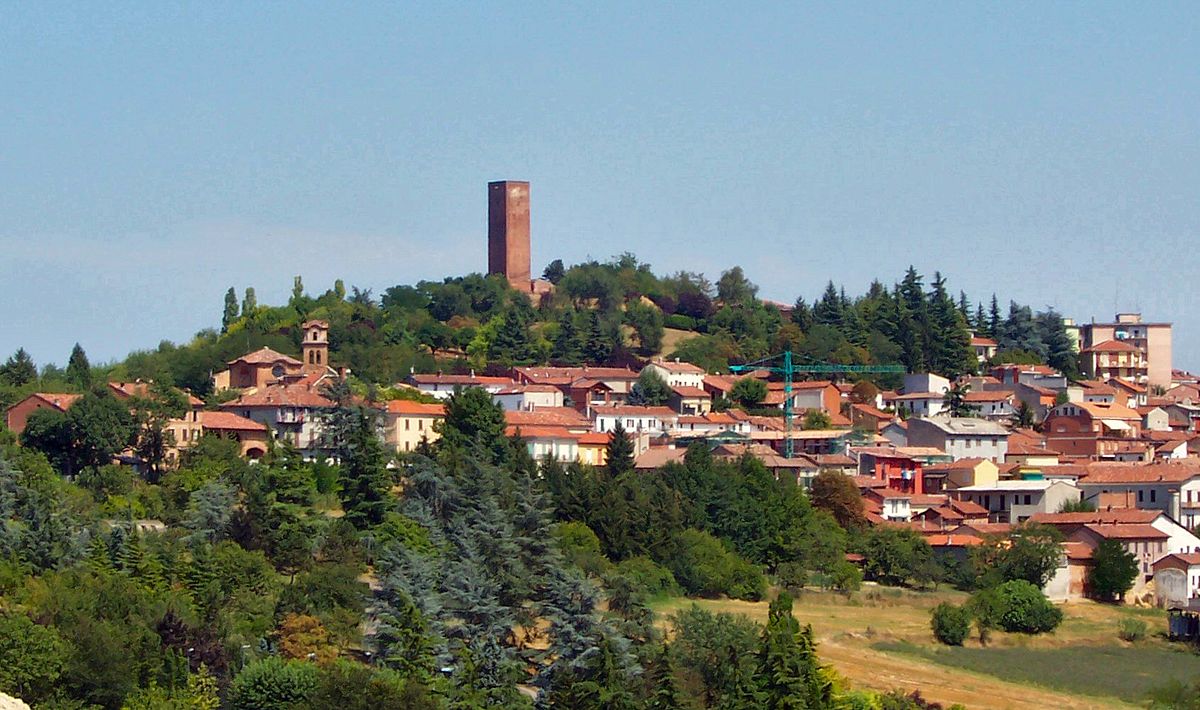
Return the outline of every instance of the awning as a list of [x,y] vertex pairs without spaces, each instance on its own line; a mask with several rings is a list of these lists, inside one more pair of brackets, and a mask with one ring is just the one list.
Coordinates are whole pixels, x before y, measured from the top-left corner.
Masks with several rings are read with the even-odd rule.
[[1116,430],[1130,430],[1131,428],[1129,424],[1121,420],[1103,419],[1101,421],[1103,425],[1109,429]]

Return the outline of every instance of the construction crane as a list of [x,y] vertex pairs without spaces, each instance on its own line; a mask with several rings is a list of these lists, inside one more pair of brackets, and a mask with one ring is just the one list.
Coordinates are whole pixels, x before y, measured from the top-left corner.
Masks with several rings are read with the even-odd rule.
[[[904,366],[895,364],[875,365],[841,365],[826,363],[795,364],[791,350],[750,363],[730,366],[731,373],[749,372],[759,370],[784,376],[784,415],[786,428],[785,457],[790,459],[794,456],[793,427],[793,413],[792,385],[795,374],[874,374],[878,373],[903,374],[907,371]],[[784,359],[782,366],[771,365],[780,358]]]

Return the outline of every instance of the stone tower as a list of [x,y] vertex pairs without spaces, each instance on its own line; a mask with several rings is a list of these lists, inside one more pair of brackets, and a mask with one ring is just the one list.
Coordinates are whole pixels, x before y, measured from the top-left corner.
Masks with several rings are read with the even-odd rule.
[[488,183],[488,274],[503,274],[515,289],[528,293],[531,287],[530,212],[529,183],[524,181],[495,181]]
[[328,366],[328,336],[329,326],[328,322],[319,320],[310,320],[302,324],[303,335],[302,346],[302,360],[304,364],[304,370],[308,372],[322,370]]

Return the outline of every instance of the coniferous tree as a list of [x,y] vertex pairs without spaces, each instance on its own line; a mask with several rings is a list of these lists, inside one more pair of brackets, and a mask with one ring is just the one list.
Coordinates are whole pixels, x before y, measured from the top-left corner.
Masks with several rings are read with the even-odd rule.
[[15,387],[21,387],[37,379],[37,369],[31,357],[23,348],[19,348],[5,363],[0,369],[0,382]]
[[632,387],[628,398],[629,404],[641,406],[661,406],[669,400],[670,390],[666,382],[655,369],[645,368],[639,375],[637,380]]
[[1009,315],[1002,325],[999,339],[1001,350],[1015,350],[1034,354],[1040,356],[1044,355],[1045,347],[1033,318],[1031,309],[1027,306],[1020,306],[1014,302],[1010,302]]
[[1002,319],[997,297],[993,294],[990,303],[987,328],[989,337],[999,340],[1002,334]]
[[255,291],[254,287],[246,287],[241,309],[242,316],[252,316],[257,308],[257,303]]
[[1044,354],[1046,364],[1060,371],[1069,378],[1075,378],[1079,376],[1078,359],[1074,343],[1067,333],[1063,318],[1051,307],[1043,312],[1039,312],[1035,319],[1039,336],[1045,350]]
[[464,452],[479,451],[485,453],[487,463],[497,464],[505,460],[510,449],[509,443],[504,435],[506,426],[503,410],[484,389],[472,387],[457,390],[445,401],[445,418],[437,424],[441,435],[439,446]]
[[828,325],[841,328],[843,316],[843,299],[833,282],[829,281],[822,296],[813,307],[813,320],[815,324]]
[[901,284],[897,287],[895,295],[896,313],[896,342],[902,349],[902,360],[909,372],[923,372],[928,368],[927,351],[927,306],[920,275],[910,266]]
[[290,302],[289,303],[294,307],[299,303],[304,296],[304,288],[302,278],[300,275],[295,275],[293,281],[293,285]]
[[798,326],[802,332],[807,332],[812,326],[814,322],[814,317],[811,309],[803,297],[798,297],[794,304],[791,316],[792,322]]
[[634,452],[633,445],[619,419],[610,435],[610,439],[607,447],[605,467],[612,479],[634,468]]
[[238,299],[234,288],[230,287],[226,293],[224,299],[224,307],[222,321],[222,333],[227,332],[230,326],[238,319],[239,315]]
[[577,366],[583,362],[583,347],[580,334],[575,322],[575,312],[570,309],[565,309],[558,319],[558,331],[554,341],[551,358],[557,364],[565,366]]
[[929,348],[928,361],[930,369],[952,379],[969,372],[974,372],[977,361],[971,348],[965,320],[946,290],[945,282],[940,273],[935,273],[932,292],[929,297],[928,313],[929,317],[927,331],[929,335],[927,342]]
[[75,343],[71,353],[65,373],[66,380],[80,390],[87,390],[92,385],[92,377],[91,368],[86,353],[79,343]]
[[979,302],[976,307],[976,310],[972,326],[976,333],[983,337],[994,337],[992,333],[984,310],[983,303]]
[[811,627],[802,628],[792,614],[792,598],[784,591],[771,603],[767,625],[763,630],[758,657],[758,669],[756,675],[762,694],[762,707],[783,710],[830,707],[831,689],[821,676],[816,656]]
[[647,710],[685,710],[686,706],[675,675],[674,663],[668,645],[664,643],[655,657],[653,662],[647,670],[647,685],[651,694],[646,706]]
[[594,365],[600,365],[606,363],[614,351],[614,338],[611,333],[607,332],[605,326],[596,310],[589,310],[587,316],[587,326],[585,334],[584,354],[587,362]]

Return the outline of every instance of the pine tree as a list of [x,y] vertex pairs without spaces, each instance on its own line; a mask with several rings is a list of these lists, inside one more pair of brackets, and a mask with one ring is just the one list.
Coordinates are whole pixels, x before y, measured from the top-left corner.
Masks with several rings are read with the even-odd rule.
[[92,375],[89,361],[85,352],[79,343],[75,343],[71,353],[65,373],[66,380],[80,390],[86,390],[90,388],[92,381]]
[[380,650],[379,659],[382,664],[400,672],[406,677],[426,683],[431,679],[436,668],[436,647],[425,620],[407,593],[401,590],[386,590],[383,605],[384,609],[379,618],[380,627],[375,639]]
[[798,297],[794,304],[791,316],[792,322],[798,326],[802,332],[806,332],[811,328],[814,323],[814,317],[811,309],[803,297]]
[[829,325],[840,329],[843,316],[843,297],[839,293],[833,282],[829,281],[822,296],[813,307],[813,320],[815,324]]
[[489,347],[489,355],[492,361],[501,363],[507,366],[531,364],[536,358],[535,348],[529,326],[532,318],[528,308],[514,306],[508,310],[500,320],[500,325]]
[[112,559],[107,545],[102,537],[98,534],[94,534],[90,540],[85,555],[85,560],[88,567],[97,572],[108,572],[113,570]]
[[1076,352],[1074,343],[1067,333],[1063,318],[1051,307],[1046,311],[1038,313],[1035,320],[1040,339],[1044,347],[1046,364],[1060,371],[1069,378],[1075,378],[1079,376],[1078,363],[1078,356]]
[[246,287],[241,309],[243,316],[252,316],[257,308],[257,303],[255,291],[254,287]]
[[588,311],[586,335],[584,351],[587,362],[594,365],[601,365],[607,362],[614,350],[614,339],[607,333],[597,311]]
[[611,433],[606,453],[607,457],[605,466],[610,476],[614,478],[627,471],[633,470],[634,464],[634,453],[633,446],[619,419]]
[[23,348],[19,348],[5,363],[0,369],[0,381],[13,387],[20,387],[36,380],[38,375],[36,367],[31,357]]
[[230,287],[226,293],[224,299],[224,308],[222,320],[222,333],[228,332],[229,327],[238,320],[239,314],[238,299],[234,288]]
[[964,318],[945,288],[945,281],[940,273],[935,273],[932,292],[929,297],[928,344],[928,362],[930,369],[952,379],[966,373],[973,372],[977,363],[971,345]]
[[896,336],[894,340],[902,348],[902,360],[908,372],[925,372],[928,366],[926,355],[926,325],[927,321],[925,297],[920,276],[910,267],[903,282],[897,287],[894,299],[896,310]]
[[575,323],[575,314],[574,310],[566,309],[560,316],[558,322],[558,332],[555,339],[552,351],[552,360],[559,365],[568,366],[577,366],[583,362],[583,350],[580,333]]
[[960,290],[958,303],[958,307],[963,319],[963,321],[969,325],[971,321],[971,308],[965,291]]
[[682,692],[678,686],[669,646],[664,643],[653,662],[647,670],[647,685],[650,689],[651,695],[646,705],[647,710],[684,710],[685,706]]
[[977,304],[973,323],[972,324],[973,328],[978,335],[985,337],[994,337],[987,320],[982,302]]
[[763,630],[758,657],[758,669],[756,675],[762,695],[763,707],[782,710],[829,707],[830,691],[821,676],[812,639],[811,626],[802,630],[792,613],[792,598],[784,591],[771,603],[767,625]]
[[996,295],[993,293],[990,304],[987,329],[989,337],[998,340],[1001,338],[1002,325],[1001,315]]

